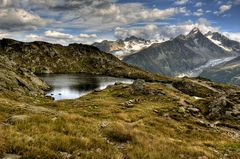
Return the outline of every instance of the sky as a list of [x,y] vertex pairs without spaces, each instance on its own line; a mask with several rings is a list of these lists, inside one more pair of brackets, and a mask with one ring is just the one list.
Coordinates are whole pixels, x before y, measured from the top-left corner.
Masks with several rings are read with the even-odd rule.
[[27,42],[34,41],[45,41],[67,45],[70,43],[85,43],[90,44],[94,42],[99,42],[103,40],[110,40],[123,39],[132,35],[147,39],[158,39],[165,40],[176,37],[181,34],[186,34],[196,26],[204,33],[211,31],[217,31],[234,40],[240,41],[240,0],[0,0],[0,38],[10,38]]

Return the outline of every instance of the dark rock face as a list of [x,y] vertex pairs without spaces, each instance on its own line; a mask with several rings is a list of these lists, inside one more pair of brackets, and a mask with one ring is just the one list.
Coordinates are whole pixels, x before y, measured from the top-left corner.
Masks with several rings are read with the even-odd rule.
[[154,44],[147,48],[133,55],[124,58],[123,61],[133,65],[152,72],[160,73],[165,75],[174,76],[178,75],[180,73],[186,72],[206,63],[208,60],[213,59],[230,56],[229,53],[224,50],[220,47],[216,45],[206,37],[195,27],[187,36],[181,35],[176,38],[175,39],[158,44]]
[[240,43],[236,41],[231,40],[225,36],[217,32],[209,32],[205,35],[208,37],[221,43],[222,46],[225,47],[232,49],[232,51],[234,51],[238,53],[240,53]]

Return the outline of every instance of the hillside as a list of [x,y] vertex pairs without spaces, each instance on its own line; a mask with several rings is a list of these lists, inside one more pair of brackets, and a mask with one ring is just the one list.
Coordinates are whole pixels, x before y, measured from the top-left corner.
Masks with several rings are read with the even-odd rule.
[[166,79],[159,75],[154,75],[146,72],[122,62],[114,56],[110,54],[105,53],[101,51],[95,47],[87,45],[79,44],[71,44],[68,46],[64,46],[57,44],[52,44],[44,42],[36,42],[26,43],[10,39],[2,39],[0,42],[0,55],[10,57],[8,58],[12,60],[21,66],[37,74],[42,73],[77,73],[81,72],[95,74],[100,74],[112,76],[134,78],[132,79],[141,78],[148,80],[157,80]]
[[182,80],[174,80],[170,83],[166,84],[162,83],[147,83],[141,80],[135,81],[133,85],[118,84],[110,87],[100,92],[94,92],[78,99],[72,100],[54,101],[41,95],[30,95],[19,94],[12,90],[5,90],[3,94],[0,94],[0,132],[1,136],[0,141],[0,157],[7,157],[28,159],[31,158],[55,158],[59,159],[74,158],[126,158],[133,159],[143,155],[147,158],[163,158],[170,159],[174,158],[178,159],[183,158],[210,158],[217,159],[226,156],[231,159],[238,158],[240,154],[239,149],[240,122],[239,102],[240,104],[239,88],[223,85],[217,85],[211,82],[198,79],[184,79]]

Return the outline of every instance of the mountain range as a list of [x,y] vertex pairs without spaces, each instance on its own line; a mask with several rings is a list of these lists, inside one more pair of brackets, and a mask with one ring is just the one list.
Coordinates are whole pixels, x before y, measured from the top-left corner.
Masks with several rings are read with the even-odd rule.
[[[227,82],[235,81],[235,75],[239,75],[238,68],[236,70],[232,71],[229,70],[224,72],[224,74],[229,74],[228,78],[224,80],[221,80],[221,74],[219,69],[227,62],[227,66],[231,63],[235,64],[235,58],[240,55],[240,43],[229,39],[225,36],[217,32],[208,32],[207,34],[203,34],[198,28],[193,28],[189,34],[185,35],[180,35],[173,39],[164,42],[158,43],[153,42],[150,46],[146,46],[131,54],[124,54],[123,58],[122,60],[127,63],[138,67],[150,72],[159,73],[164,75],[176,77],[191,76],[200,76],[207,77],[214,81]],[[123,52],[123,49],[118,48],[118,52]],[[95,44],[93,44],[97,47],[104,50],[105,47],[101,48]],[[138,41],[148,41],[143,39],[142,39]],[[115,52],[107,51],[113,54]],[[112,42],[113,43],[117,43],[120,41]],[[138,42],[137,40],[133,41]],[[236,65],[233,67],[237,67]]]
[[161,41],[153,40],[146,40],[142,38],[139,38],[135,36],[131,36],[123,40],[111,41],[105,40],[101,42],[96,42],[92,44],[94,46],[98,48],[102,51],[113,54],[114,55],[120,59],[122,59],[127,56],[131,55],[138,52],[139,51],[150,46],[154,43],[158,43]]

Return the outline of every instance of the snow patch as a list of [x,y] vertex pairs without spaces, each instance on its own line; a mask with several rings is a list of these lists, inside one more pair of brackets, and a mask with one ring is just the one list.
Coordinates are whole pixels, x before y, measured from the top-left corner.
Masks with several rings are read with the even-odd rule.
[[213,42],[215,44],[223,49],[228,52],[231,52],[232,50],[232,49],[224,46],[221,41],[216,40],[212,39],[212,35],[210,35],[206,37]]
[[217,59],[214,59],[210,60],[205,64],[199,67],[192,70],[188,71],[184,73],[179,74],[176,76],[180,78],[185,77],[196,77],[200,75],[203,71],[204,69],[208,68],[213,67],[222,63],[224,63],[232,60],[232,59],[236,58],[236,56],[233,56],[229,57]]

